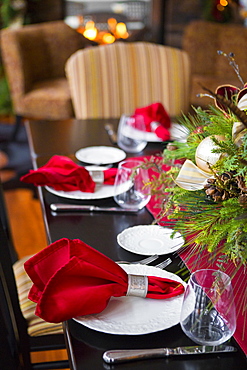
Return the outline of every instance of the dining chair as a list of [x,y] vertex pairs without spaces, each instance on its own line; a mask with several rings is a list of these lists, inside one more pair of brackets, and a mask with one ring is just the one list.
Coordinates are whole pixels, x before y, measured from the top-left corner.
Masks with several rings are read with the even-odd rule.
[[8,217],[5,204],[4,195],[1,180],[0,182],[0,218],[2,222],[2,226],[5,232],[8,239],[9,252],[12,264],[18,259],[18,255],[14,247],[14,244],[12,236],[8,219]]
[[[12,354],[13,350],[10,344],[6,339],[8,336],[8,331],[6,325],[6,318],[3,314],[1,308],[0,310],[0,325],[1,329],[0,344],[1,351],[0,352],[0,357],[1,369],[6,369],[17,370],[18,368],[18,363]],[[4,296],[3,295],[3,288],[1,276],[1,272],[0,275],[0,297]],[[1,299],[1,306],[3,305],[3,301]],[[0,272],[1,270],[1,263],[0,265]]]
[[69,26],[63,21],[52,21],[26,25],[16,29],[8,28],[1,30],[1,56],[5,74],[8,82],[13,110],[16,117],[16,130],[21,125],[22,118],[45,119],[65,119],[74,117],[74,113],[69,89],[65,74],[64,68],[67,58],[77,50],[93,44],[74,29]]
[[[66,349],[62,326],[62,323],[56,324],[48,323],[34,315],[36,305],[28,299],[28,293],[32,285],[32,283],[24,269],[23,264],[30,256],[17,260],[13,263],[14,259],[7,233],[9,229],[6,211],[0,213],[0,312],[0,317],[4,322],[6,332],[7,330],[6,340],[10,351],[11,359],[16,365],[16,369],[26,370],[39,369],[64,369],[69,368],[69,364],[67,360],[62,360],[31,363],[31,353],[36,352]],[[2,188],[0,185],[0,209],[5,211],[5,206]]]
[[226,54],[233,53],[237,70],[239,67],[239,73],[245,84],[247,80],[246,47],[247,41],[247,28],[240,24],[230,23],[223,23],[208,21],[201,19],[197,19],[190,22],[185,26],[182,39],[182,48],[189,56],[191,68],[191,104],[196,107],[200,106],[205,109],[209,105],[213,105],[214,101],[209,96],[200,97],[200,94],[205,94],[204,87],[214,92],[218,86],[228,84],[235,86],[241,87],[241,83],[235,70],[233,60],[227,58],[217,52],[222,51]]
[[66,75],[69,83],[76,119],[99,118],[118,118],[123,114],[132,114],[136,108],[146,106],[155,102],[161,102],[171,117],[187,113],[190,105],[190,65],[188,56],[186,52],[176,48],[142,41],[130,42],[119,42],[109,45],[102,45],[95,48],[90,48],[76,51],[68,60],[65,65]]

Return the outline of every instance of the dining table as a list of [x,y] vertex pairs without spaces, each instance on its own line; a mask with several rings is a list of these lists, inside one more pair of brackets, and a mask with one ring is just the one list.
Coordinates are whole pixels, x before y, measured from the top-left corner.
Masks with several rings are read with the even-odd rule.
[[[144,369],[191,370],[242,370],[247,369],[246,355],[234,337],[227,342],[236,348],[236,352],[221,353],[181,355],[126,362],[115,364],[106,363],[103,358],[104,351],[115,349],[126,349],[171,348],[183,346],[196,346],[196,344],[184,334],[179,323],[165,329],[160,329],[153,331],[148,329],[141,334],[135,334],[129,333],[119,334],[116,327],[114,333],[105,332],[103,327],[91,328],[71,318],[63,323],[65,339],[71,370],[114,369],[123,370],[127,369],[146,370]],[[88,211],[74,211],[54,212],[51,208],[51,204],[57,203],[79,205],[93,205],[101,207],[118,207],[112,196],[100,199],[71,199],[52,192],[45,187],[38,186],[37,190],[41,206],[48,244],[52,243],[62,238],[79,239],[115,261],[127,261],[131,263],[139,260],[146,256],[123,249],[118,243],[117,237],[122,231],[128,228],[140,225],[149,225],[153,223],[154,217],[147,206],[135,213],[100,212]],[[34,170],[41,167],[54,155],[66,156],[79,163],[76,153],[82,148],[101,146],[113,147],[118,148],[117,144],[110,136],[104,126],[110,123],[115,131],[117,130],[119,119],[93,119],[79,120],[73,119],[55,121],[43,120],[26,120],[25,123],[32,162]],[[159,255],[158,259],[150,264],[154,266],[168,257],[173,261],[164,270],[176,274],[184,279],[189,276],[190,272],[184,265],[178,253],[172,252],[164,255]],[[144,157],[156,156],[160,157],[168,142],[152,141],[139,153],[126,153],[127,157]],[[140,309],[140,315],[144,315],[145,307],[145,299],[143,299],[143,305]],[[109,165],[117,167],[118,162]],[[79,162],[84,166],[88,163]]]

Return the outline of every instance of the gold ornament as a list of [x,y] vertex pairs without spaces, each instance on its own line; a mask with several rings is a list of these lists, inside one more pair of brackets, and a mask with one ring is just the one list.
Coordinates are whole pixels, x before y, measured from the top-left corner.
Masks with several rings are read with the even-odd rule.
[[[213,141],[211,138],[213,136],[209,136],[202,140],[200,144],[198,146],[196,150],[195,158],[196,164],[200,169],[208,173],[212,173],[208,164],[212,166],[213,165],[218,161],[221,155],[221,153],[213,153],[212,150],[217,148],[217,146]],[[218,140],[224,140],[224,136],[216,136],[214,137]]]

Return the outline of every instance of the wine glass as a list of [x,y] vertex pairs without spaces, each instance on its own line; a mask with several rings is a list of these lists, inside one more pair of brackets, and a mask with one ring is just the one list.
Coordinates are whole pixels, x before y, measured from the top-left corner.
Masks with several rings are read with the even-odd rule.
[[203,269],[192,273],[185,292],[182,306],[180,322],[182,329],[187,336],[195,342],[202,345],[219,345],[227,341],[233,334],[236,328],[236,317],[233,291],[230,277],[222,271],[211,269]]
[[133,159],[128,159],[119,163],[118,168],[117,174],[115,179],[114,190],[114,199],[119,206],[123,208],[133,209],[137,210],[143,208],[147,204],[151,197],[150,190],[148,185],[149,179],[148,170],[141,167],[142,163],[141,161]]
[[137,153],[142,151],[146,147],[147,143],[145,136],[146,130],[143,116],[139,115],[131,116],[122,115],[119,123],[117,136],[118,146],[125,151],[129,153]]

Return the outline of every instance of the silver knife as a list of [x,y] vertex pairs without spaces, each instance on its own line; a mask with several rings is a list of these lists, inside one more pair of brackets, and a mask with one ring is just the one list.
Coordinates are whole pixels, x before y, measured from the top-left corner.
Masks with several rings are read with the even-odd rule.
[[105,127],[104,125],[106,131],[107,131],[109,137],[112,143],[113,144],[117,144],[117,136],[116,132],[115,132],[112,124],[108,123],[109,124],[105,124]]
[[108,212],[127,213],[136,213],[140,210],[138,209],[133,209],[113,207],[100,207],[92,205],[79,205],[67,204],[59,203],[55,203],[50,205],[51,210],[54,212],[61,212],[65,211],[69,212],[74,211],[87,212],[85,211],[94,212]]
[[234,352],[238,350],[235,347],[226,345],[221,345],[217,346],[190,346],[186,347],[166,348],[143,349],[129,350],[111,350],[107,351],[103,354],[103,358],[105,362],[110,363],[117,363],[130,361],[137,360],[149,359],[162,357],[166,357],[180,355],[206,354],[218,353],[225,352]]

